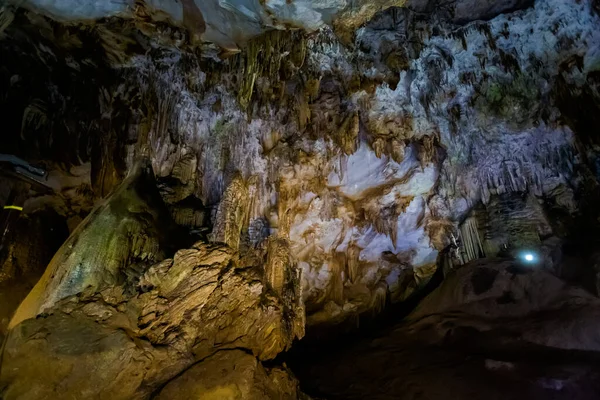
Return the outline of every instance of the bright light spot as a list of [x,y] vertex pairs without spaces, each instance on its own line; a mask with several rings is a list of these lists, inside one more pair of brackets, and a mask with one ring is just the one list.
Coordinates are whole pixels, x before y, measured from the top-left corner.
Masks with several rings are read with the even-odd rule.
[[524,252],[522,252],[519,256],[523,263],[534,264],[538,262],[538,257],[536,253],[528,251]]

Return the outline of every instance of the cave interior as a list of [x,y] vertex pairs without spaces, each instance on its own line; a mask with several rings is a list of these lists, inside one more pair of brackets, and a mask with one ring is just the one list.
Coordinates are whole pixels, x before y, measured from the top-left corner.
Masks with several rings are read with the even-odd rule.
[[75,399],[304,400],[473,399],[600,399],[600,1],[594,0],[152,0],[6,0],[0,3],[0,107],[3,121],[0,152],[0,400]]

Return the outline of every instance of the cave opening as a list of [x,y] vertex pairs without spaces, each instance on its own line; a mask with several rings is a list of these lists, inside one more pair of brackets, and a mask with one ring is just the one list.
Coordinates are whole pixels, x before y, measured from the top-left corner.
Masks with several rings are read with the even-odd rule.
[[600,343],[597,330],[600,313],[600,22],[597,0],[385,0],[345,3],[169,0],[108,2],[27,0],[0,4],[0,102],[3,120],[0,152],[0,399],[322,399],[596,399],[600,397]]

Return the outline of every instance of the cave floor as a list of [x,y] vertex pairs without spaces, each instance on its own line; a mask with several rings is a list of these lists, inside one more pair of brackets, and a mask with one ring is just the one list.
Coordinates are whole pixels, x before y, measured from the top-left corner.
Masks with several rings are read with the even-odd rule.
[[287,362],[299,379],[304,392],[317,399],[371,399],[375,400],[406,399],[598,399],[600,395],[600,355],[593,352],[567,351],[532,345],[506,344],[505,338],[494,334],[484,335],[466,330],[455,334],[456,338],[449,338],[447,344],[431,345],[403,334],[404,327],[400,326],[382,333],[376,338],[362,338],[349,345],[307,345],[296,351]]
[[[566,284],[540,268],[524,268],[511,259],[479,260],[451,273],[445,280],[433,279],[424,299],[418,299],[419,305],[390,306],[385,314],[368,321],[361,320],[360,328],[346,334],[324,335],[313,328],[307,331],[307,338],[297,343],[284,359],[299,379],[303,391],[314,398],[333,400],[371,399],[376,400],[403,399],[439,400],[448,399],[600,399],[600,354],[597,335],[598,299],[581,288]],[[480,278],[485,271],[489,278],[483,286]]]

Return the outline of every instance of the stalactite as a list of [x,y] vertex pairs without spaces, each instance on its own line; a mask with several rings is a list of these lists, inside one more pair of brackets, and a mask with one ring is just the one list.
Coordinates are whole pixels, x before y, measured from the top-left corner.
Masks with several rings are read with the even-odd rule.
[[290,274],[293,267],[293,261],[290,252],[288,240],[273,236],[269,238],[268,243],[267,263],[265,265],[265,277],[271,288],[280,296],[283,294],[284,287],[286,280],[286,276]]
[[204,225],[205,218],[205,214],[203,210],[199,210],[194,207],[188,207],[176,205],[176,206],[169,207],[172,216],[174,220],[178,225],[190,227],[200,227]]
[[348,245],[346,260],[347,270],[347,274],[348,278],[352,283],[356,282],[359,273],[360,257],[361,248],[354,243]]
[[425,136],[422,141],[422,145],[419,152],[419,157],[422,167],[430,163],[434,160],[436,153],[437,149],[436,147],[438,140],[437,136],[431,135],[433,136]]
[[382,138],[378,138],[372,143],[372,147],[375,153],[378,158],[381,158],[384,153],[385,149],[385,142]]
[[370,308],[373,315],[380,314],[385,308],[387,300],[387,284],[384,282],[380,282],[376,287],[372,293]]
[[217,210],[213,232],[212,241],[224,243],[236,250],[239,248],[240,236],[248,212],[249,200],[248,188],[241,175],[237,174],[227,188],[219,205]]
[[473,217],[468,217],[461,225],[460,230],[464,256],[464,262],[468,262],[479,258],[485,256],[478,229],[477,219]]
[[[303,64],[306,56],[306,40],[302,33],[276,30],[266,33],[248,42],[246,48],[243,53],[235,56],[230,64],[232,72],[238,73],[238,100],[243,109],[248,108],[251,102],[257,80],[262,77],[266,77],[271,84],[281,81],[280,76],[286,72],[284,67],[288,61],[296,68],[300,68]],[[292,72],[287,70],[288,74]]]
[[340,146],[342,150],[346,155],[350,155],[356,151],[358,142],[359,124],[359,120],[358,113],[353,113],[353,114],[346,116],[338,130],[336,137],[338,139]]
[[277,204],[278,212],[278,232],[282,237],[286,237],[289,235],[289,231],[292,224],[294,215],[293,210],[293,204],[299,196],[301,189],[298,185],[289,184],[281,180],[279,188],[279,196]]
[[328,286],[329,290],[329,294],[328,298],[333,301],[337,304],[341,306],[344,304],[344,285],[343,276],[345,264],[345,260],[341,259],[338,255],[337,258],[334,254],[328,261],[328,265],[330,274],[330,282]]

